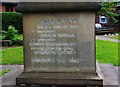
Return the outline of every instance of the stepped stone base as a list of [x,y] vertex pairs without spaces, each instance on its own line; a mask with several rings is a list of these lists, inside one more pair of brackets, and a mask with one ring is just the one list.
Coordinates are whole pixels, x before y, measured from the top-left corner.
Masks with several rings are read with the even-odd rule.
[[53,73],[49,72],[51,73],[24,73],[20,74],[20,75],[16,80],[17,83],[15,84],[19,86],[20,85],[37,85],[35,84],[40,85],[57,85],[55,86],[59,85],[57,86],[62,85],[72,85],[72,86],[76,85],[81,86],[86,86],[84,87],[89,86],[96,86],[101,87],[103,85],[103,81],[98,75],[94,73],[95,74],[91,73]]
[[[120,70],[120,67],[119,69],[114,67],[112,64],[99,64],[100,68],[101,71],[103,75],[102,74],[103,79],[103,83],[104,87],[118,87],[118,83],[119,80],[119,83],[120,83],[120,80],[120,79],[118,79],[118,72],[120,72],[120,71],[117,70]],[[20,86],[16,86],[16,81],[15,80],[17,76],[18,78],[19,72],[20,74],[23,68],[23,66],[17,67],[18,66],[14,66],[18,68],[19,69],[15,72],[13,71],[12,73],[8,73],[7,75],[2,78],[2,85],[1,83],[2,87],[22,87]],[[77,86],[69,86],[72,87],[79,87]],[[36,86],[39,87],[43,87],[41,86]],[[29,87],[31,86],[26,86]],[[52,86],[47,86],[50,87]],[[4,64],[3,66],[5,66]],[[11,66],[10,64],[9,66]],[[120,74],[119,76],[120,78]],[[33,87],[32,85],[31,87]],[[62,87],[64,87],[63,85]]]

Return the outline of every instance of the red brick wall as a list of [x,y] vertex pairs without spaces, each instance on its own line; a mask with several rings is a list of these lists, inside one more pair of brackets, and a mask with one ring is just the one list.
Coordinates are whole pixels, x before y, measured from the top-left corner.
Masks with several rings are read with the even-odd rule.
[[95,23],[99,23],[99,16],[96,16],[95,19]]
[[0,5],[0,12],[2,12],[2,5]]
[[[6,12],[6,6],[5,5],[1,5],[0,8],[0,12]],[[13,12],[15,12],[15,7],[17,6],[12,6],[13,8]]]
[[13,6],[13,12],[15,12],[15,7],[17,6]]
[[4,4],[3,6],[2,4],[2,12],[5,12],[5,8],[6,9]]

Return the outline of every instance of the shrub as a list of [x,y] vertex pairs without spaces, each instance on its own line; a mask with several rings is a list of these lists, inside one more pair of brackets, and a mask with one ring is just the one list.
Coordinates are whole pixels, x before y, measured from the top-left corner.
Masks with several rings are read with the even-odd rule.
[[22,47],[23,43],[23,40],[19,39],[17,39],[13,41],[13,45],[21,45]]
[[3,41],[2,42],[2,46],[8,46],[19,45],[23,45],[23,40],[17,38],[17,30],[15,30],[15,27],[11,25],[8,27],[8,31],[4,31],[4,36],[5,36]]
[[22,14],[21,13],[13,12],[2,12],[1,14],[0,12],[0,16],[2,13],[2,30],[8,31],[6,30],[8,30],[8,26],[11,25],[13,25],[16,29],[17,31],[18,29],[18,33],[22,33],[23,32],[23,28],[22,24],[23,26],[22,19]]
[[8,30],[5,35],[5,38],[3,39],[7,40],[11,40],[12,41],[16,39],[16,36],[15,38],[17,31],[16,29],[15,31],[15,27],[11,25],[8,27]]

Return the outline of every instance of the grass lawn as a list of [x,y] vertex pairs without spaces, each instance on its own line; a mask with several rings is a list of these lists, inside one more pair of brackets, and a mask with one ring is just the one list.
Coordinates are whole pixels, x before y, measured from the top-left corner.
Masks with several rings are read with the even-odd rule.
[[[118,64],[118,44],[119,43],[108,41],[97,40],[96,43],[96,56],[98,61],[102,63],[112,63],[112,64],[117,66],[118,65],[120,66],[120,60]],[[0,60],[1,62],[2,60],[2,64],[23,64],[23,48],[22,46],[20,47],[6,48],[2,50],[2,58]],[[119,45],[120,47],[120,42]]]
[[[15,47],[7,48],[3,49],[1,53],[2,53],[2,58],[0,58],[0,63],[5,64],[23,64],[23,47],[22,46],[20,47]],[[0,49],[0,51],[1,51],[1,50]]]
[[0,77],[1,77],[10,71],[10,69],[6,69],[4,70],[0,70]]
[[[97,40],[96,45],[96,54],[97,60],[101,63],[111,63],[116,66],[118,66],[119,65],[120,67],[120,60],[118,63],[118,50],[120,47],[118,48],[118,43],[109,41]],[[120,46],[120,42],[119,45]]]
[[120,40],[120,35],[112,37],[111,38]]

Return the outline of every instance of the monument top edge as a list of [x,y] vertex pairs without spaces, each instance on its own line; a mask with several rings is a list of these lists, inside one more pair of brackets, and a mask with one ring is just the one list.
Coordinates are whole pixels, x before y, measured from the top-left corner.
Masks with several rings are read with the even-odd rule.
[[19,2],[103,2],[103,0],[19,0]]
[[30,13],[39,12],[74,12],[78,11],[76,12],[85,11],[93,11],[95,12],[99,10],[101,6],[100,7],[100,2],[19,2],[19,3],[16,7],[16,11],[19,12],[26,13],[26,12]]

